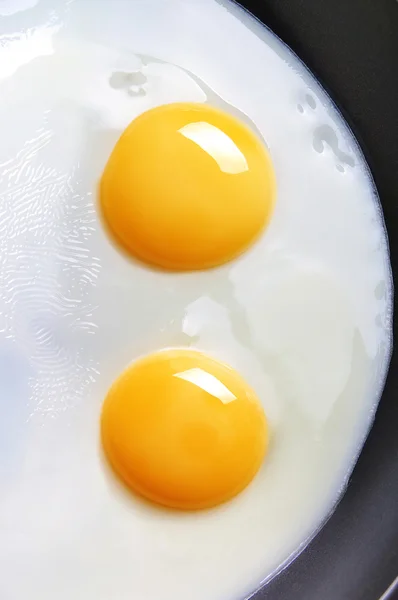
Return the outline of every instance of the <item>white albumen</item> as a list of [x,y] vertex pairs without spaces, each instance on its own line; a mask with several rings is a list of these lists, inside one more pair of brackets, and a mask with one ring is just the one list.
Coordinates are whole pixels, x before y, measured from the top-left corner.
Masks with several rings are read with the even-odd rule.
[[[305,544],[330,512],[346,482],[373,417],[389,360],[392,292],[386,235],[376,193],[358,146],[329,99],[295,56],[272,34],[235,5],[208,0],[77,0],[68,2],[39,0],[4,4],[0,56],[0,480],[0,597],[4,600],[184,600],[238,600],[249,594]],[[122,256],[106,236],[97,214],[96,188],[103,166],[120,132],[136,115],[156,104],[182,100],[210,102],[243,118],[267,141],[278,178],[278,199],[272,222],[261,240],[239,260],[212,271],[180,275],[155,272]],[[272,437],[269,455],[258,477],[237,499],[217,509],[193,514],[163,511],[125,495],[105,469],[99,449],[98,418],[104,394],[122,369],[138,355],[170,346],[194,346],[232,364],[256,390],[269,416]]]

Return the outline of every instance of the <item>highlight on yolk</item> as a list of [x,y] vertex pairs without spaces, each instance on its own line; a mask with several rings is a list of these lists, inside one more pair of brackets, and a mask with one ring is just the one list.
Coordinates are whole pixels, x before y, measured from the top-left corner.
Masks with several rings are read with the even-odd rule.
[[246,487],[258,471],[266,453],[268,438],[267,424],[264,412],[254,392],[232,368],[197,351],[189,350],[169,350],[155,353],[139,360],[129,367],[112,386],[104,402],[101,423],[101,435],[105,453],[114,470],[131,490],[152,501],[168,507],[190,510],[212,507],[232,498]]
[[255,241],[269,220],[274,206],[275,182],[273,168],[267,150],[251,129],[231,115],[204,104],[180,103],[160,106],[143,113],[129,125],[117,143],[104,170],[100,186],[100,199],[105,220],[111,231],[128,251],[140,259],[163,268],[175,270],[201,269],[219,265],[239,255]]

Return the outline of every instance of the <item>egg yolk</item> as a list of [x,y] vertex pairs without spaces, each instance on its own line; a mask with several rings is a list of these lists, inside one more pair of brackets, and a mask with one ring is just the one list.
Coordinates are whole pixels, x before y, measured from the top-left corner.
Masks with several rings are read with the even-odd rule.
[[266,451],[268,434],[265,414],[254,392],[232,368],[197,351],[189,350],[171,350],[156,353],[141,359],[128,368],[112,386],[104,402],[101,423],[101,433],[104,450],[114,470],[131,490],[154,502],[170,507],[182,509],[199,509],[214,506],[233,497],[248,485],[260,467]]
[[265,147],[250,129],[231,115],[204,104],[181,103],[160,106],[143,113],[129,125],[117,143],[104,170],[100,186],[100,196],[104,218],[113,234],[129,252],[140,259],[166,269],[182,270],[207,268],[221,264],[242,253],[259,235],[270,218],[274,203],[275,179],[270,157]]

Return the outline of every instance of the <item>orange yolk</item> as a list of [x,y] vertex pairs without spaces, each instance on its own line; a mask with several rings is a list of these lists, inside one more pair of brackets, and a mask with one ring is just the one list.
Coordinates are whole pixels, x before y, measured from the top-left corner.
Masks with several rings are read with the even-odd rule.
[[171,350],[156,353],[141,359],[128,368],[112,386],[104,403],[101,422],[102,440],[105,452],[114,470],[131,490],[150,500],[168,507],[183,509],[199,509],[214,506],[230,499],[246,487],[257,473],[266,452],[268,435],[264,412],[254,392],[232,368],[197,351],[189,350]]
[[239,255],[258,237],[271,216],[275,194],[275,178],[269,154],[262,143],[248,127],[229,114],[204,104],[183,103],[160,106],[142,114],[129,125],[115,146],[102,176],[100,194],[104,217],[112,233],[130,253],[145,261],[163,268],[176,270],[203,269],[221,264]]

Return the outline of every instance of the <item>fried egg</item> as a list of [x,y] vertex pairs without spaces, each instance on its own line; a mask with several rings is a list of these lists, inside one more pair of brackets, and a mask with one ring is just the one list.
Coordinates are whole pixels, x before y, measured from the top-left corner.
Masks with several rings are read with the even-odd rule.
[[101,201],[106,220],[116,237],[136,256],[160,267],[187,270],[209,268],[230,260],[244,251],[259,235],[269,220],[274,204],[275,184],[272,166],[266,148],[249,128],[230,115],[207,105],[196,103],[174,103],[160,106],[144,113],[130,124],[117,143],[107,164],[100,185]]
[[156,353],[142,359],[126,370],[109,391],[102,412],[102,436],[104,448],[115,470],[131,489],[148,499],[168,507],[193,510],[212,507],[231,499],[249,484],[259,469],[267,448],[267,429],[264,411],[255,394],[238,374],[228,366],[196,351],[175,349]]
[[[253,17],[228,0],[96,0],[14,2],[1,19],[0,72],[0,366],[0,594],[3,599],[58,600],[131,600],[243,600],[294,558],[319,529],[340,497],[370,426],[383,385],[390,356],[392,289],[387,237],[377,193],[361,151],[334,104],[296,56]],[[171,264],[161,245],[155,260],[141,249],[161,240],[161,231],[149,226],[139,248],[128,249],[118,222],[103,214],[98,186],[122,134],[147,114],[158,115],[181,103],[198,106],[207,114],[220,113],[262,146],[276,189],[276,196],[244,239],[231,235],[221,254],[180,266],[181,251],[171,256],[176,271],[153,269],[150,262]],[[193,399],[201,422],[182,449],[166,451],[164,432],[156,405],[140,417],[153,436],[142,436],[140,447],[129,442],[128,381],[145,383],[148,363],[164,391],[195,383],[199,374],[240,400],[218,404],[197,389]],[[214,453],[207,421],[224,410],[229,419],[220,419],[226,436],[242,427],[242,444],[234,444],[220,472],[211,471]],[[198,452],[212,478],[191,470],[191,480],[181,470]],[[129,458],[144,453],[160,468],[151,472]],[[162,371],[160,358],[178,353],[177,371]],[[176,411],[182,421],[173,418],[171,404],[167,424],[177,429],[191,413]],[[162,182],[172,194],[178,176],[169,168]],[[170,206],[170,226],[178,237],[182,230]],[[112,470],[103,454],[100,431],[112,462]],[[118,189],[129,195],[128,182],[117,178]],[[243,467],[238,482],[230,465]],[[256,418],[245,422],[248,405]],[[233,405],[244,417],[234,421]],[[201,248],[209,251],[205,236]]]

